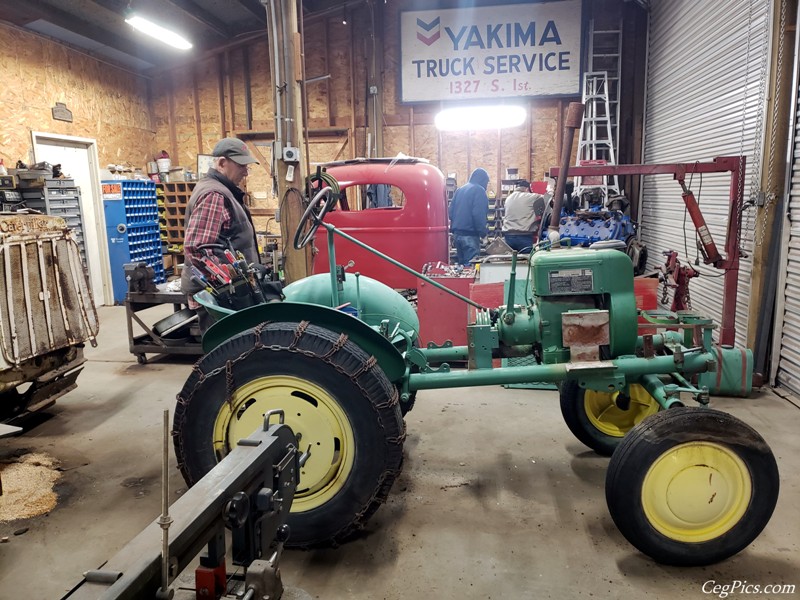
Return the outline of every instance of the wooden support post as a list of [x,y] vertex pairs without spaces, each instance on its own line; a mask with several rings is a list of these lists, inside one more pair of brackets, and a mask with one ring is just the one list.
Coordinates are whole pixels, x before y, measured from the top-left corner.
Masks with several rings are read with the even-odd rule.
[[409,145],[412,156],[417,156],[416,150],[415,139],[415,130],[414,111],[414,107],[410,105],[409,110]]
[[220,122],[220,137],[223,138],[227,136],[227,125],[225,101],[225,72],[223,54],[218,54],[216,58],[218,81],[217,91],[218,95]]
[[169,80],[167,92],[168,108],[168,122],[170,138],[171,155],[177,159],[178,153],[177,137],[175,119],[174,85],[173,78],[170,77]]
[[330,37],[329,28],[329,20],[325,19],[323,28],[324,34],[324,38],[321,45],[324,49],[323,56],[324,61],[323,70],[323,74],[328,76],[325,80],[326,97],[327,103],[328,126],[332,127],[336,125],[333,114],[333,104],[332,102],[330,68],[329,58],[330,50],[328,46]]
[[197,81],[196,67],[193,63],[192,68],[192,90],[194,113],[196,133],[197,153],[199,154],[203,154],[202,126],[201,119],[198,88]]
[[[350,90],[350,103],[351,107],[350,114],[350,120],[351,150],[351,158],[358,156],[357,140],[356,101],[356,97],[355,88],[356,84],[355,71],[355,55],[354,48],[355,42],[353,29],[350,27],[349,60]],[[366,147],[363,155],[366,156]]]
[[[792,94],[792,78],[793,68],[792,53],[788,51],[794,42],[794,28],[781,30],[781,2],[775,2],[773,8],[773,26],[771,39],[776,40],[772,47],[770,79],[767,83],[771,97],[764,120],[766,127],[762,172],[761,187],[766,193],[768,204],[756,209],[753,258],[747,334],[747,347],[755,350],[756,367],[761,368],[766,356],[766,348],[769,331],[759,331],[759,327],[771,328],[771,321],[760,319],[764,311],[773,311],[775,295],[782,292],[769,285],[774,281],[774,272],[770,278],[770,267],[779,257],[770,255],[770,238],[773,231],[780,231],[773,226],[776,218],[782,218],[784,191],[786,176],[786,155],[790,122],[785,116],[789,114]],[[779,66],[779,39],[783,36],[783,56]]]
[[234,96],[234,79],[231,66],[230,51],[226,49],[225,54],[225,68],[228,81],[228,91],[231,121],[231,125],[230,130],[232,131],[236,130],[236,116]]
[[249,59],[249,46],[242,46],[242,59],[244,83],[245,114],[246,116],[246,126],[247,130],[253,130],[252,109],[251,84],[251,77]]
[[465,181],[468,181],[470,176],[472,172],[472,167],[471,144],[471,131],[467,129],[466,134],[466,140],[467,162],[467,170],[466,177]]
[[502,159],[503,141],[502,130],[500,127],[497,131],[497,163],[495,189],[495,207],[501,201],[502,191],[502,181],[503,177],[502,172],[502,167],[503,157]]
[[[437,164],[441,169],[443,164],[442,159],[442,140],[443,138],[441,130],[437,129]],[[443,102],[440,102],[439,109],[439,113],[443,108]],[[447,171],[445,171],[445,176],[447,176]]]
[[526,128],[527,136],[527,149],[526,156],[528,177],[531,182],[539,180],[539,176],[533,173],[533,161],[532,157],[533,147],[532,141],[533,135],[533,117],[532,102],[528,100],[527,107],[527,124]]

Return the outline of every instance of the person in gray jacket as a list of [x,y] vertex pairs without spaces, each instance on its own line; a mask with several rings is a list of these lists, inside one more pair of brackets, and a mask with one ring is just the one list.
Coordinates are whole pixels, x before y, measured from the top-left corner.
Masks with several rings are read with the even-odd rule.
[[181,291],[186,294],[189,307],[196,309],[202,333],[214,322],[208,312],[191,297],[202,289],[202,285],[191,279],[191,266],[201,267],[202,245],[217,244],[243,254],[248,263],[260,264],[255,229],[250,212],[244,202],[244,192],[239,186],[247,175],[249,166],[258,163],[242,140],[235,138],[224,138],[217,143],[213,150],[214,165],[197,184],[190,198],[185,215],[184,264],[181,280]]
[[538,240],[534,239],[538,234],[547,199],[543,195],[532,193],[530,189],[530,183],[525,180],[518,180],[515,185],[515,189],[506,199],[504,205],[504,217],[502,227],[504,241],[514,250],[520,252],[529,251]]

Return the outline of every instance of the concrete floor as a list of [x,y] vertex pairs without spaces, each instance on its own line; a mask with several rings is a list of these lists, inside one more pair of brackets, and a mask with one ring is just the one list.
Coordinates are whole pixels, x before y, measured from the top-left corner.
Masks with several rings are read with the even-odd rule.
[[[386,504],[378,511],[362,538],[332,551],[286,552],[282,563],[284,582],[321,599],[612,598],[709,598],[701,586],[710,579],[722,584],[745,580],[750,584],[795,584],[795,595],[759,597],[800,597],[800,476],[800,409],[769,391],[747,400],[721,399],[713,403],[752,424],[770,443],[781,469],[781,494],[775,514],[763,534],[745,551],[721,564],[705,568],[680,569],[660,566],[639,553],[618,533],[606,510],[603,487],[607,460],[592,453],[573,438],[561,419],[556,393],[491,387],[419,393],[416,409],[407,416],[406,465]],[[191,360],[156,360],[140,366],[128,351],[122,307],[100,308],[101,328],[99,347],[86,351],[90,361],[74,389],[49,411],[51,416],[20,437],[0,441],[0,457],[22,449],[47,452],[62,462],[59,506],[47,516],[0,525],[0,536],[9,536],[8,543],[0,544],[0,597],[57,598],[70,589],[87,569],[96,568],[159,514],[161,425],[163,409],[173,409],[174,399],[190,369]],[[186,488],[176,469],[169,480],[174,495]],[[155,321],[166,306],[143,313]],[[21,536],[12,535],[22,527],[30,528]]]

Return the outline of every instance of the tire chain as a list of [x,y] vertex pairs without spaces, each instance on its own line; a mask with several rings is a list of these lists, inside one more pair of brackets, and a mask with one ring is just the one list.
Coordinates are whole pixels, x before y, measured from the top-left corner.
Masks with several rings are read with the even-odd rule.
[[[212,370],[207,373],[202,371],[200,364],[202,359],[196,362],[192,370],[198,374],[198,378],[187,399],[179,393],[176,398],[179,408],[175,412],[176,423],[171,433],[174,441],[179,441],[179,431],[186,417],[186,407],[203,383],[225,371],[226,375],[226,400],[230,406],[232,400],[230,386],[233,382],[233,365],[246,359],[254,352],[258,350],[280,351],[284,350],[322,360],[340,373],[346,376],[361,390],[365,397],[369,397],[368,390],[357,379],[362,375],[375,367],[378,363],[376,358],[371,355],[359,369],[349,374],[344,368],[333,361],[333,357],[343,348],[348,340],[348,336],[342,333],[325,355],[321,355],[309,350],[298,349],[297,345],[310,324],[309,321],[301,321],[295,331],[293,340],[288,347],[275,344],[267,346],[260,340],[263,329],[272,322],[265,321],[254,328],[255,340],[254,345],[234,359],[226,361],[225,365]],[[356,528],[351,530],[353,523],[347,525],[330,537],[331,545],[335,547],[364,526],[366,519],[387,499],[391,486],[386,485],[387,481],[394,482],[402,471],[402,456],[398,469],[385,469],[379,478],[378,483],[373,494],[362,510],[356,513]],[[395,406],[399,404],[399,397],[396,386],[390,384],[391,394],[388,401],[380,404],[369,403],[375,412]],[[401,419],[400,434],[394,437],[384,436],[388,444],[402,446],[406,438],[405,422]],[[174,443],[178,468],[183,472],[184,456],[184,448],[182,443]],[[381,419],[377,420],[385,434],[386,430]],[[313,545],[297,545],[302,548],[309,548]]]

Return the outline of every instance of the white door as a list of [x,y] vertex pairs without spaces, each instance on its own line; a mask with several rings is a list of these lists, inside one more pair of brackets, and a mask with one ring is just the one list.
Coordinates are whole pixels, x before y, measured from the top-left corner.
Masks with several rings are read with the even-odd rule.
[[81,215],[83,223],[85,248],[91,288],[95,305],[114,304],[106,300],[110,297],[107,262],[107,250],[104,229],[104,216],[97,206],[101,206],[99,184],[97,177],[96,155],[92,148],[93,140],[85,141],[76,141],[68,139],[43,137],[47,134],[34,134],[34,153],[36,162],[47,162],[53,165],[60,164],[65,177],[73,179],[81,192]]

